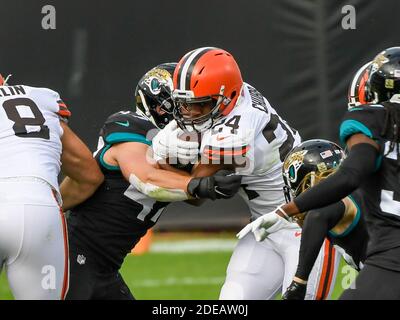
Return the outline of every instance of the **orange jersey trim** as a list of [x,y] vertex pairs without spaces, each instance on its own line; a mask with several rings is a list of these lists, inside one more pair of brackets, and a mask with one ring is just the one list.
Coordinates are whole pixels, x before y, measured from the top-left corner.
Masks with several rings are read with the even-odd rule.
[[238,148],[227,149],[223,148],[218,148],[216,149],[211,146],[206,146],[204,150],[204,154],[210,159],[214,159],[219,156],[221,157],[226,156],[243,156],[247,153],[250,148],[250,146],[247,146],[249,145]]

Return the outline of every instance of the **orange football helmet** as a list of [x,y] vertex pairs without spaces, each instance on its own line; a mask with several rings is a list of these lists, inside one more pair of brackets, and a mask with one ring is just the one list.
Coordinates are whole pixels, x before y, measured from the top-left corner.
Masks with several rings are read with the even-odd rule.
[[349,87],[348,92],[348,109],[361,105],[366,104],[370,101],[368,101],[367,85],[370,73],[370,69],[372,62],[372,60],[364,65],[357,71],[352,80]]
[[[191,51],[184,55],[177,65],[173,75],[174,89],[172,94],[172,98],[175,104],[174,112],[174,116],[181,128],[186,129],[191,125],[195,131],[203,131],[209,129],[217,118],[229,114],[236,104],[241,92],[243,82],[240,70],[235,60],[231,54],[222,49],[211,47],[203,47]],[[196,118],[192,118],[184,117],[181,111],[184,108],[194,104],[201,106],[212,103],[211,111]]]

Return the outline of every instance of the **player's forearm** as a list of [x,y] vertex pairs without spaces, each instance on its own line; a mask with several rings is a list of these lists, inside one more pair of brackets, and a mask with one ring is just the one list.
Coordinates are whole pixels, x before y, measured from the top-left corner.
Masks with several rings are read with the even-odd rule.
[[90,197],[96,190],[101,182],[97,180],[93,180],[89,182],[79,182],[68,177],[66,177],[63,181],[60,186],[60,190],[63,202],[63,206],[62,207],[64,211],[68,210],[72,208],[81,203]]
[[144,175],[144,179],[142,181],[167,189],[179,189],[183,190],[187,193],[187,188],[189,181],[190,183],[191,178],[190,174],[182,171],[178,172],[174,172],[160,169],[155,169],[148,172]]
[[232,168],[223,164],[204,164],[200,163],[195,165],[192,171],[191,176],[194,177],[202,177],[209,176],[214,174],[219,170],[224,169],[228,169]]
[[138,190],[149,197],[157,201],[166,202],[182,201],[190,199],[191,197],[188,193],[187,188],[191,178],[187,173],[183,172],[181,173],[171,172],[164,170],[154,168],[143,172],[131,172],[128,179],[131,184]]
[[301,244],[299,254],[299,262],[296,274],[297,278],[307,281],[319,253],[321,247],[330,230],[338,223],[343,216],[345,209],[344,203],[340,201],[329,206],[308,212],[303,223],[301,239]]

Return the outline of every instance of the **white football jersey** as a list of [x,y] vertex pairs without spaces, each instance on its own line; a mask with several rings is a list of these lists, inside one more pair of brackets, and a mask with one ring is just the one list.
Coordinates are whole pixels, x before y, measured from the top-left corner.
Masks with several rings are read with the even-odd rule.
[[57,178],[60,171],[62,147],[61,138],[63,132],[59,119],[69,118],[70,113],[60,98],[58,93],[46,88],[38,88],[20,85],[0,86],[0,178],[13,177],[24,177],[28,176],[42,178],[58,191],[58,182]]
[[236,158],[242,155],[246,162],[243,167],[236,170],[243,176],[241,194],[250,207],[253,218],[266,213],[284,202],[283,185],[284,185],[281,170],[282,164],[287,153],[301,142],[298,132],[290,127],[277,113],[271,106],[265,97],[249,84],[244,83],[240,98],[232,111],[226,116],[220,119],[203,135],[200,152],[215,164],[222,158],[225,164],[231,160],[233,154]]

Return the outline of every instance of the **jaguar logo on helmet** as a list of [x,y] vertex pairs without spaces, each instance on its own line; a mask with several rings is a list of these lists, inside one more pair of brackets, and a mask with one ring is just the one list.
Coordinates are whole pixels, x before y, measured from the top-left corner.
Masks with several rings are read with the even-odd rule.
[[380,53],[373,59],[369,78],[366,85],[367,89],[368,97],[371,103],[378,104],[390,100],[395,95],[400,93],[400,80],[398,76],[396,76],[396,72],[399,68],[400,62],[400,47],[393,47],[386,49]]
[[172,79],[172,75],[166,70],[161,69],[157,68],[154,68],[147,73],[144,80],[143,80],[152,94],[156,95],[160,94],[163,85],[168,87],[171,88],[173,87]]
[[135,93],[136,101],[136,109],[151,121],[156,126],[161,129],[172,119],[172,108],[171,93],[173,89],[172,74],[177,63],[165,63],[157,66],[146,73],[140,80],[136,87]]
[[308,151],[309,150],[300,150],[302,151],[295,152],[289,155],[289,157],[285,160],[284,165],[284,174],[287,179],[290,183],[294,183],[297,181],[297,177],[298,177],[297,173],[300,167],[302,166],[304,157]]
[[384,64],[390,61],[389,60],[384,54],[387,52],[385,51],[383,51],[383,52],[377,55],[372,62],[373,66],[373,68],[379,69]]
[[289,166],[293,164],[294,162],[298,162],[302,163],[304,158],[304,155],[309,151],[305,150],[300,150],[302,151],[295,152],[289,155],[287,159],[286,159],[284,163],[284,167],[285,171],[287,171]]
[[285,184],[283,189],[286,200],[289,201],[294,198],[307,189],[313,186],[333,172],[345,157],[343,150],[336,144],[330,141],[319,139],[314,139],[303,142],[292,150],[286,157],[282,170],[283,179]]

